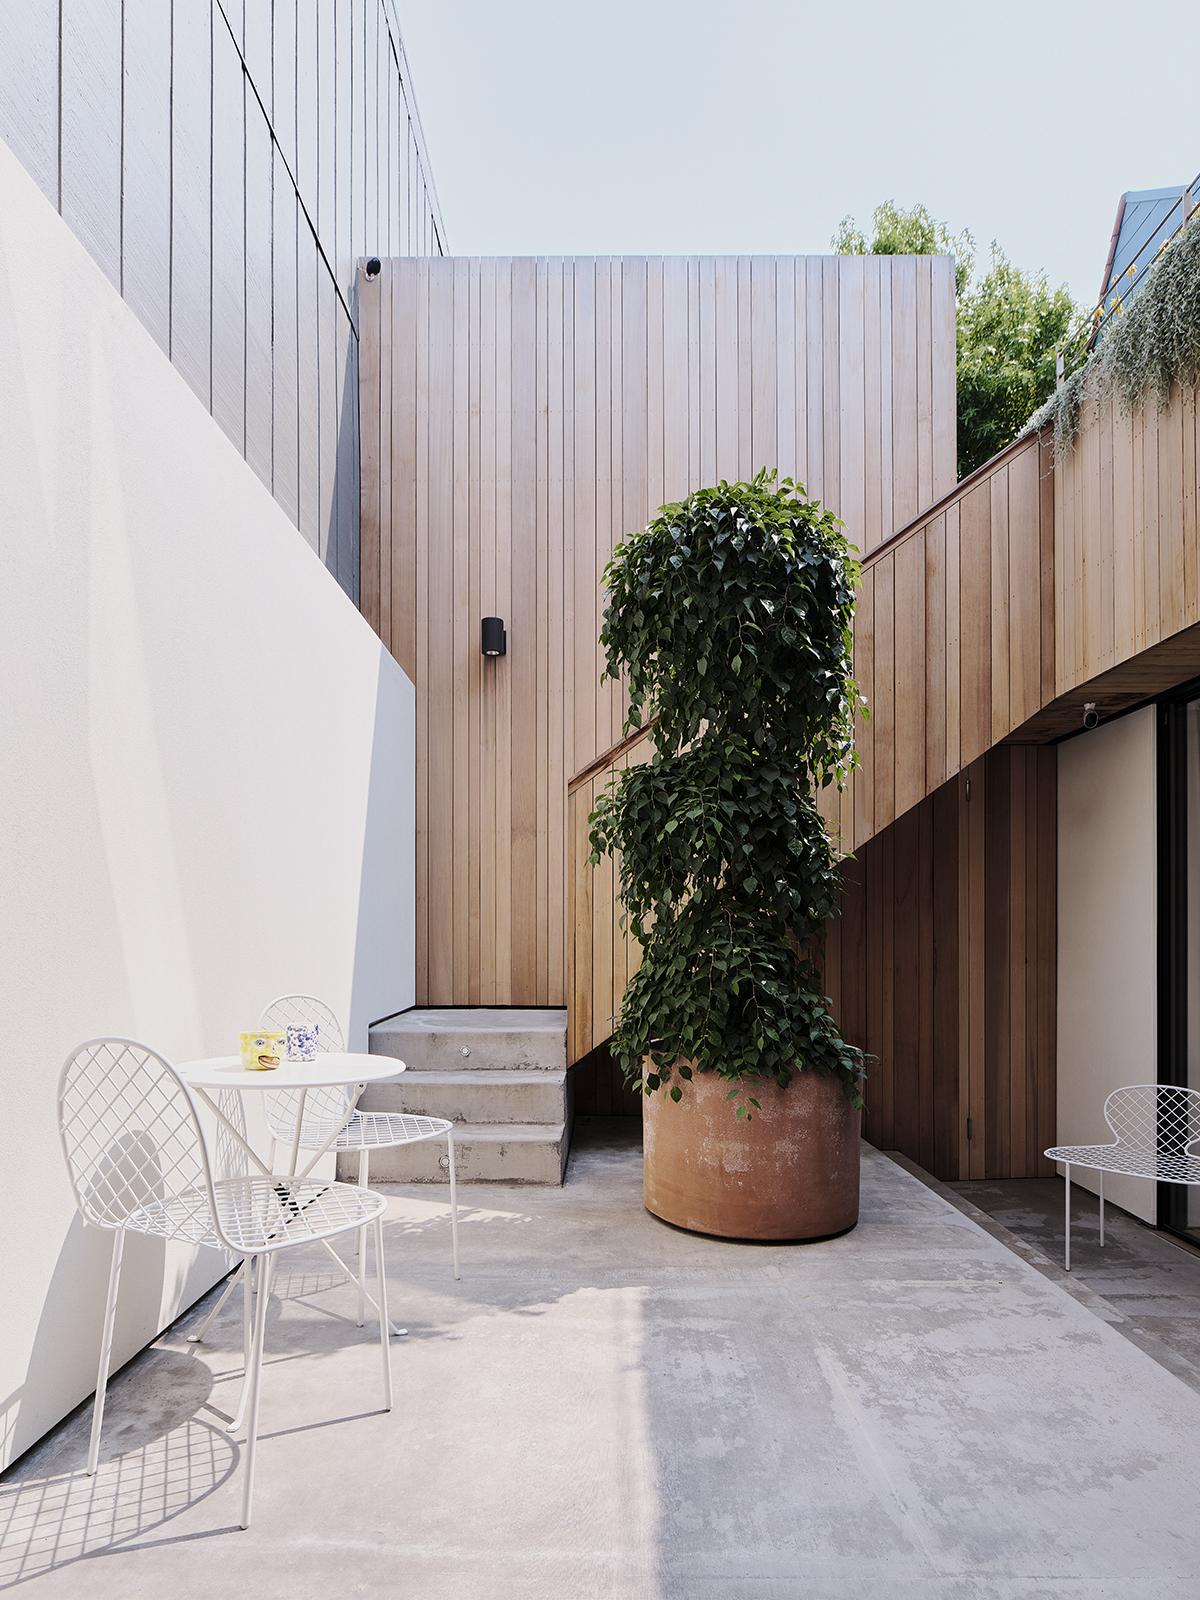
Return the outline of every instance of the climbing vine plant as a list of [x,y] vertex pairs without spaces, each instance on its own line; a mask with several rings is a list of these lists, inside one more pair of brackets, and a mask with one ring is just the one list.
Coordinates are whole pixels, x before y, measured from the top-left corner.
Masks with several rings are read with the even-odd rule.
[[642,946],[642,964],[627,989],[611,1046],[628,1079],[648,1094],[663,1089],[678,1101],[695,1069],[724,1076],[738,1116],[753,1115],[755,1081],[789,1082],[798,1069],[837,1074],[859,1102],[863,1054],[842,1040],[822,992],[819,962],[823,925],[836,908],[841,858],[816,808],[817,789],[844,784],[853,762],[853,723],[862,703],[852,676],[851,624],[860,569],[836,519],[798,484],[763,470],[751,483],[721,483],[661,509],[648,526],[618,546],[604,576],[609,597],[601,636],[608,678],[628,672],[630,702],[626,731],[651,724],[654,759],[616,775],[589,820],[593,865],[606,852],[617,858],[624,917]]
[[1056,454],[1063,457],[1071,451],[1086,409],[1113,399],[1129,414],[1151,394],[1161,406],[1167,404],[1173,383],[1191,387],[1200,381],[1200,221],[1195,220],[1163,249],[1136,297],[1124,309],[1119,300],[1104,321],[1103,337],[1088,360],[1074,372],[1030,418],[1022,431],[1025,435],[1053,422]]

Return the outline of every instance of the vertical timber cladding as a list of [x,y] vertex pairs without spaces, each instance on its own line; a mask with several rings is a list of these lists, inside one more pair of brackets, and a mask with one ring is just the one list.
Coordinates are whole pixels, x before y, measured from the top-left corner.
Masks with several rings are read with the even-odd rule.
[[[363,361],[363,609],[418,687],[417,986],[421,1004],[563,1004],[566,999],[566,833],[568,781],[621,739],[625,701],[620,685],[600,686],[601,573],[615,543],[664,503],[721,478],[747,477],[764,464],[796,476],[845,520],[851,540],[868,552],[955,482],[953,267],[949,258],[389,259],[380,278],[359,288],[363,338],[377,343],[378,361]],[[508,624],[508,657],[486,664],[479,655],[479,618],[499,614]]]
[[353,599],[359,596],[358,263],[360,256],[440,253],[444,236],[392,0],[185,0],[26,0],[0,6],[0,137],[7,142],[234,444]]
[[1053,746],[1001,745],[979,758],[864,845],[847,865],[842,912],[829,926],[825,971],[834,1010],[847,1037],[872,1053],[866,1090],[865,1137],[882,1148],[898,1149],[942,1179],[1041,1176],[1053,1171],[1040,1152],[1055,1140],[1056,856],[1056,750]]
[[872,712],[856,729],[857,768],[844,791],[824,790],[820,798],[823,815],[847,848],[858,848],[988,749],[1013,733],[1055,696],[1054,591],[1056,569],[1053,460],[1048,442],[1032,436],[1009,447],[865,561],[854,623],[855,676]]

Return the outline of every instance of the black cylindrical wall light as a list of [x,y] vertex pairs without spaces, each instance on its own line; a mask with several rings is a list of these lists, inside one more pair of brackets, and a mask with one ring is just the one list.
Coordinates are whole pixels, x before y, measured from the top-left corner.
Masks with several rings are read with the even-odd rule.
[[482,653],[485,657],[494,658],[506,655],[507,643],[506,631],[503,620],[498,617],[483,617],[481,624],[481,645]]

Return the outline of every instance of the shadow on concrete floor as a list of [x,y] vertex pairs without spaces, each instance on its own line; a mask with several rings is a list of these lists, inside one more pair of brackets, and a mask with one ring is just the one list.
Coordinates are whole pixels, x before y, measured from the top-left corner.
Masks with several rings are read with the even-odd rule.
[[[1100,1247],[1097,1200],[1077,1185],[1072,1194],[1072,1269],[1068,1282],[1089,1291],[1105,1303],[1096,1310],[1200,1392],[1200,1251],[1142,1222],[1110,1202],[1106,1208],[1106,1244]],[[946,1186],[1044,1259],[1051,1273],[1067,1283],[1067,1275],[1061,1271],[1063,1244],[1063,1181],[1059,1178],[962,1182]]]
[[1046,1258],[961,1196],[921,1182],[874,1150],[864,1149],[861,1224],[848,1236],[811,1245],[762,1247],[703,1238],[664,1227],[643,1210],[637,1128],[603,1122],[582,1126],[564,1187],[470,1185],[463,1196],[461,1282],[450,1275],[448,1199],[440,1185],[389,1186],[385,1237],[392,1313],[413,1331],[393,1346],[397,1408],[378,1413],[379,1351],[371,1330],[354,1327],[354,1285],[331,1281],[323,1253],[298,1251],[294,1278],[272,1284],[254,1526],[234,1534],[240,1487],[239,1447],[214,1420],[235,1402],[241,1365],[241,1312],[234,1296],[202,1347],[186,1347],[187,1319],[127,1368],[110,1395],[103,1472],[85,1479],[86,1411],[56,1430],[0,1487],[4,1582],[36,1580],[37,1600],[122,1600],[148,1594],[195,1600],[246,1592],[261,1600],[340,1594],[420,1596],[420,1600],[555,1600],[563,1595],[634,1600],[1195,1600],[1200,1541],[1193,1496],[1200,1477],[1200,1397],[1105,1323],[1119,1315],[1081,1281],[1056,1285]]

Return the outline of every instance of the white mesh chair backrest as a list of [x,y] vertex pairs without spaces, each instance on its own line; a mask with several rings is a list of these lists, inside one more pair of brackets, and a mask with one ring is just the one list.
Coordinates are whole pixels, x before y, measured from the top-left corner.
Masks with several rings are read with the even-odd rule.
[[290,1025],[311,1027],[318,1026],[318,1049],[324,1051],[343,1051],[345,1047],[343,1030],[336,1014],[329,1005],[318,997],[299,994],[278,997],[265,1007],[259,1021],[259,1029],[285,1030]]
[[1192,1143],[1200,1138],[1200,1091],[1170,1085],[1151,1084],[1122,1087],[1111,1092],[1105,1101],[1104,1112],[1106,1123],[1122,1145],[1153,1157],[1182,1153]]
[[[99,1038],[80,1045],[66,1061],[60,1075],[57,1101],[60,1136],[78,1206],[86,1220],[106,1228],[121,1228],[133,1213],[149,1208],[179,1220],[179,1237],[193,1236],[197,1209],[212,1213],[213,1193],[206,1146],[192,1099],[175,1071],[158,1052],[139,1042],[121,1038]],[[170,1219],[163,1224],[168,1237],[176,1231]],[[188,1200],[180,1207],[170,1205],[182,1195]],[[193,1220],[190,1231],[183,1223],[189,1215]]]
[[[330,1006],[318,997],[300,994],[279,996],[265,1007],[259,1021],[259,1029],[283,1031],[290,1025],[318,1028],[317,1047],[319,1051],[343,1051],[345,1047],[343,1031],[339,1020]],[[306,1127],[318,1128],[345,1117],[350,1092],[347,1088],[327,1087],[310,1089],[305,1096],[304,1119]],[[272,1134],[279,1140],[293,1139],[300,1097],[299,1092],[283,1090],[266,1095],[267,1120]]]

